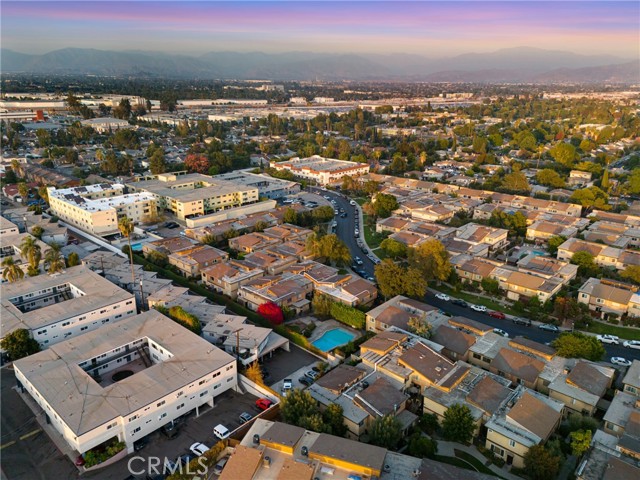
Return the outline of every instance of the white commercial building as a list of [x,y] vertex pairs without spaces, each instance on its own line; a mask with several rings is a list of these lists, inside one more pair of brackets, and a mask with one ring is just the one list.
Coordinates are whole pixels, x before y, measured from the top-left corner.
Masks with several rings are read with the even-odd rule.
[[124,194],[124,185],[118,184],[97,184],[58,190],[53,187],[48,187],[50,207],[53,213],[63,221],[84,231],[97,235],[109,235],[119,232],[118,223],[120,218],[126,216],[134,223],[144,222],[157,217],[157,206],[156,197],[150,193],[144,192]]
[[64,342],[47,350],[14,362],[15,373],[20,386],[28,392],[44,411],[47,419],[68,444],[79,453],[84,453],[97,446],[117,440],[125,443],[128,452],[134,452],[134,442],[184,414],[205,404],[214,406],[215,397],[237,386],[236,362],[234,358],[155,310],[151,310],[132,318]]
[[359,163],[335,159],[325,158],[314,154],[313,156],[301,159],[297,157],[283,162],[272,162],[270,166],[275,169],[280,171],[285,170],[290,171],[297,177],[304,179],[310,180],[322,185],[337,183],[341,181],[344,176],[351,176],[355,177],[368,174],[370,169],[368,164]]
[[90,127],[100,133],[107,133],[111,131],[116,130],[123,128],[129,129],[134,127],[126,120],[108,117],[99,117],[101,118],[96,118],[84,120],[81,121],[81,125]]
[[84,266],[76,266],[59,273],[51,275],[42,274],[34,277],[26,277],[21,281],[3,285],[1,293],[1,328],[3,337],[18,329],[27,329],[43,349],[69,338],[97,329],[103,325],[115,322],[134,315],[136,311],[135,297]]

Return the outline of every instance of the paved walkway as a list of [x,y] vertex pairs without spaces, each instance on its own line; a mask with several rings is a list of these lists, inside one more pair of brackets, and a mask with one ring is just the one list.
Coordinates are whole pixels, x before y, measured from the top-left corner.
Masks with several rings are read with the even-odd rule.
[[487,465],[488,459],[478,451],[476,447],[472,446],[466,446],[458,443],[442,441],[438,440],[438,450],[437,454],[445,456],[455,457],[455,450],[463,451],[471,455],[484,464],[496,474],[508,480],[522,480],[521,477],[511,474],[506,466],[501,468],[491,463],[492,464]]
[[[365,233],[364,215],[363,217],[362,209],[358,202],[354,200],[355,205],[355,209],[358,215],[358,222],[360,227],[359,230],[359,238],[367,248],[373,257],[379,262],[382,260],[375,254],[373,250],[366,241]],[[374,231],[375,231],[375,227],[372,227]]]

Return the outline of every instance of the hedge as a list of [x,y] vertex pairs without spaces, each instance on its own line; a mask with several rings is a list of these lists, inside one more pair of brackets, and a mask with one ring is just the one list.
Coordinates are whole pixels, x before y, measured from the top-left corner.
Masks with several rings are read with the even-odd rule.
[[355,308],[337,302],[333,302],[330,309],[330,315],[336,320],[359,330],[363,330],[366,325],[366,317],[365,313]]

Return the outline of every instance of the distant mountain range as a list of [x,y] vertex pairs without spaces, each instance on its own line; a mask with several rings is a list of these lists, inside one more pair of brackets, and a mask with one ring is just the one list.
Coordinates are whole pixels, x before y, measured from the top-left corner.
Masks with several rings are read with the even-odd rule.
[[212,52],[198,56],[179,55],[156,52],[124,51],[110,51],[76,48],[67,48],[40,55],[29,55],[1,48],[0,66],[2,73],[20,73],[53,75],[82,74],[160,78],[266,79],[279,81],[294,80],[401,80],[453,82],[603,82],[640,83],[640,60],[633,61],[610,55],[581,55],[569,52],[546,50],[528,47],[516,47],[488,53],[470,53],[447,58],[436,59],[418,55],[404,54],[389,55],[373,54],[323,54],[307,52],[291,52],[275,54],[260,53]]

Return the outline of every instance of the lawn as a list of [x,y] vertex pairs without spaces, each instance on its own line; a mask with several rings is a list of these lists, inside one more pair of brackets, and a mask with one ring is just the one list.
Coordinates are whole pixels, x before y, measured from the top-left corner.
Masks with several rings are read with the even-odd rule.
[[467,462],[475,467],[477,471],[490,475],[495,476],[500,476],[495,473],[482,462],[476,458],[472,455],[471,455],[466,452],[454,449],[455,456]]
[[456,292],[455,290],[444,285],[441,285],[435,288],[440,291],[452,297],[460,298],[470,303],[481,305],[483,305],[492,310],[495,310],[514,315],[519,315],[510,307],[502,304],[489,299],[488,299],[471,294],[462,292]]
[[593,320],[585,330],[592,333],[601,334],[608,334],[617,336],[625,340],[640,340],[640,330],[601,323]]

